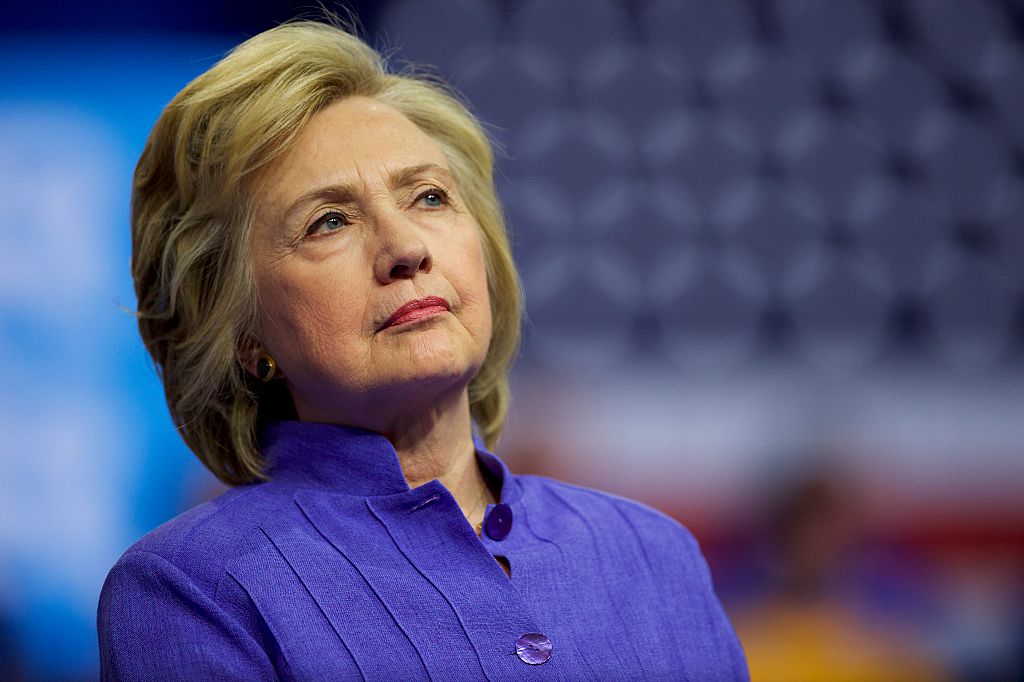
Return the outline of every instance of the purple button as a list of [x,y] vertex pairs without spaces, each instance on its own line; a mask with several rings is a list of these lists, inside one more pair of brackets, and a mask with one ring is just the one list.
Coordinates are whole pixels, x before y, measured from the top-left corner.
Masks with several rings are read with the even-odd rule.
[[521,636],[516,643],[516,652],[519,658],[524,662],[531,665],[539,665],[544,663],[550,658],[552,651],[552,644],[549,638],[540,633],[528,633]]
[[496,541],[501,541],[507,536],[511,529],[513,516],[511,508],[507,504],[499,503],[492,508],[487,517],[484,523],[484,529],[487,535],[492,539]]

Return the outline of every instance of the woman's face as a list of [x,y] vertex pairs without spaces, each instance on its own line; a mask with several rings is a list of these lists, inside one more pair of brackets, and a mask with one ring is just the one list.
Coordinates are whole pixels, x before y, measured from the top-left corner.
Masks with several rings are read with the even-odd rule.
[[353,97],[330,105],[312,118],[289,150],[262,173],[256,185],[257,211],[253,242],[254,273],[258,292],[262,346],[244,359],[251,372],[260,351],[271,353],[283,373],[301,420],[337,422],[383,431],[401,410],[429,409],[439,398],[462,395],[483,361],[490,342],[491,318],[480,229],[454,184],[444,156],[432,139],[396,110],[369,98]]

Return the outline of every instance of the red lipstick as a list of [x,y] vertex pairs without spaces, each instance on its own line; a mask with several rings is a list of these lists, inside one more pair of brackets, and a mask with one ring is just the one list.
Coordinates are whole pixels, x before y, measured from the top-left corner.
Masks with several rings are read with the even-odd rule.
[[429,296],[424,298],[407,302],[394,311],[382,326],[381,330],[391,327],[406,324],[430,317],[448,311],[449,307],[448,303],[442,298],[434,296]]

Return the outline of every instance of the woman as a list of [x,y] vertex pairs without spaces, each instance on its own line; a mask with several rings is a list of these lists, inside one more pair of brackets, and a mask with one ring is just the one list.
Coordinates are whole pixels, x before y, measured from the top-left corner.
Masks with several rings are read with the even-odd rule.
[[137,168],[133,196],[133,262],[142,337],[162,372],[169,408],[185,440],[208,468],[233,489],[157,528],[125,553],[105,582],[98,612],[102,671],[104,679],[491,680],[522,679],[746,679],[746,666],[695,542],[676,522],[637,503],[540,478],[514,475],[490,452],[501,430],[508,403],[507,370],[518,341],[520,291],[493,185],[491,149],[479,125],[444,87],[416,76],[389,74],[379,56],[356,38],[330,26],[302,21],[254,36],[183,90],[159,118]]

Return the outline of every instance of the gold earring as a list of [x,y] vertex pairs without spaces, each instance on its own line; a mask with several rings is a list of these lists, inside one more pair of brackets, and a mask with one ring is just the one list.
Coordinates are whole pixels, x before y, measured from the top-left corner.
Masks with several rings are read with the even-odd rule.
[[277,368],[276,363],[272,356],[267,353],[262,353],[259,358],[256,365],[256,373],[258,378],[264,383],[268,383],[274,379],[277,373]]

